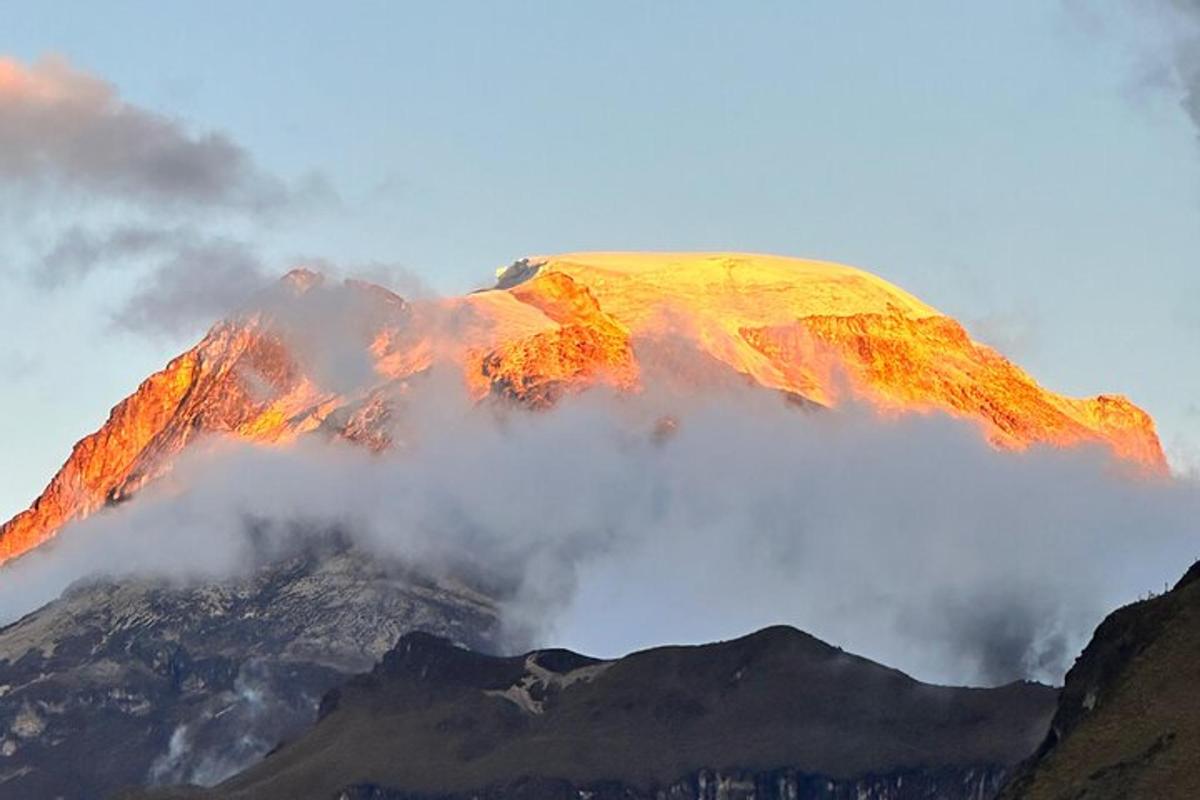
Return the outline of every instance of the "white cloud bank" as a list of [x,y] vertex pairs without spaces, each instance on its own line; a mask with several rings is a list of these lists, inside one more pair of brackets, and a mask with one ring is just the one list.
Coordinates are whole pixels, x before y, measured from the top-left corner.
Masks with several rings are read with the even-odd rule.
[[[127,505],[71,527],[57,541],[0,572],[0,615],[9,620],[56,596],[70,581],[97,572],[195,577],[233,573],[251,562],[246,552],[286,546],[293,532],[339,528],[363,547],[409,560],[432,574],[472,575],[503,601],[514,647],[557,643],[604,656],[659,643],[732,637],[769,623],[785,622],[927,680],[994,684],[1021,677],[1057,680],[1107,612],[1176,578],[1200,553],[1200,489],[1192,480],[1132,478],[1101,451],[1036,449],[1018,454],[994,451],[971,426],[939,416],[882,421],[863,411],[797,412],[766,392],[732,391],[703,398],[585,395],[546,413],[502,412],[449,400],[460,395],[432,378],[402,413],[407,432],[419,432],[407,450],[380,456],[316,439],[278,450],[218,441],[183,460],[171,475]],[[680,422],[666,440],[649,433],[665,408]]]

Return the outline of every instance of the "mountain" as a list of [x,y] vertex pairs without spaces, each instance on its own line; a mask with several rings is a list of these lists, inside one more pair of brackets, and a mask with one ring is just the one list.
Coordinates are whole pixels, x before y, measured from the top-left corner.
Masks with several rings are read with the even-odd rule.
[[1096,442],[1150,471],[1166,467],[1151,417],[1121,396],[1072,399],[1048,391],[999,353],[970,339],[962,325],[893,285],[858,269],[821,262],[746,254],[583,253],[521,260],[501,272],[495,288],[453,298],[409,302],[380,287],[353,281],[333,285],[314,272],[295,270],[146,381],[116,407],[99,430],[83,439],[32,506],[0,527],[0,561],[18,556],[51,537],[65,524],[124,500],[167,469],[178,452],[209,435],[226,435],[281,446],[306,433],[341,436],[379,450],[393,445],[408,380],[442,363],[460,370],[470,398],[502,397],[535,408],[551,405],[564,394],[599,385],[638,392],[654,381],[669,381],[687,391],[701,391],[708,381],[734,378],[825,407],[856,397],[886,413],[939,411],[975,421],[995,446],[1017,449],[1040,443],[1064,446]]
[[1196,694],[1200,675],[1200,561],[1168,593],[1117,610],[1102,623],[1068,675],[1048,737],[1003,795],[1006,800],[1125,800],[1200,797],[1200,700]]
[[1010,767],[1028,755],[1045,733],[1057,692],[1039,684],[1017,683],[994,689],[950,688],[919,683],[902,673],[849,654],[789,627],[772,627],[736,640],[701,646],[656,648],[604,662],[563,650],[541,650],[508,659],[482,655],[426,634],[405,635],[373,670],[324,696],[319,722],[301,738],[279,748],[258,765],[207,792],[184,790],[153,793],[152,797],[288,798],[353,798],[357,800],[579,798],[640,800],[654,798],[851,798],[877,800],[984,798],[992,796]]
[[305,318],[336,318],[340,328],[352,319],[361,324],[345,335],[367,349],[375,332],[397,326],[408,308],[402,299],[377,287],[354,283],[322,292],[323,278],[313,272],[295,271],[254,302],[249,310],[216,324],[199,344],[171,361],[113,409],[103,427],[76,444],[69,458],[31,507],[0,527],[0,561],[19,555],[52,536],[63,524],[124,500],[167,468],[172,457],[203,434],[221,433],[267,443],[280,443],[317,428],[333,409],[343,403],[334,391],[318,384],[311,342],[304,334]]
[[55,601],[0,630],[0,798],[60,798],[74,800],[107,797],[119,787],[159,782],[213,783],[254,762],[285,738],[296,736],[313,723],[321,695],[354,674],[370,669],[404,632],[423,629],[475,647],[495,647],[497,612],[490,601],[461,586],[433,584],[395,564],[326,541],[268,562],[235,579],[194,583],[136,580],[96,580],[75,585]]

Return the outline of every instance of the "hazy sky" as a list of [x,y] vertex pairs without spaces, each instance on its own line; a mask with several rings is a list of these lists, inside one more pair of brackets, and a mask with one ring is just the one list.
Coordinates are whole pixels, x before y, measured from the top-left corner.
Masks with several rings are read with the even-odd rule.
[[[100,236],[148,220],[190,246],[175,266],[195,273],[183,293],[240,287],[239,266],[256,260],[281,273],[299,257],[406,269],[440,292],[458,292],[487,283],[495,268],[524,255],[580,249],[718,249],[764,251],[848,262],[876,272],[962,320],[977,337],[995,343],[1052,389],[1075,394],[1123,392],[1154,414],[1177,465],[1194,464],[1200,436],[1200,145],[1185,103],[1193,61],[1174,41],[1196,31],[1171,1],[960,3],[918,3],[348,3],[5,3],[0,54],[28,65],[49,54],[114,87],[142,134],[184,136],[247,167],[238,197],[199,192],[174,201],[160,185],[104,183],[89,162],[62,185],[29,187],[24,163],[0,161],[0,518],[28,504],[81,436],[101,424],[111,406],[201,332],[129,317],[129,299],[154,290],[152,247],[47,281],[51,253],[73,226]],[[288,196],[281,209],[253,199],[273,186]],[[211,247],[214,235],[246,245],[234,254]],[[33,144],[42,148],[69,121],[56,121]],[[158,115],[179,120],[166,134],[152,122]]]

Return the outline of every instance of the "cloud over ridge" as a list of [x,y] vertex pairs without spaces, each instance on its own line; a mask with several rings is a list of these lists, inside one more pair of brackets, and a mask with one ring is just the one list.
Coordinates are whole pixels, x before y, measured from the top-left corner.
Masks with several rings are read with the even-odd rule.
[[[285,548],[298,532],[337,530],[365,549],[409,562],[432,576],[472,580],[500,600],[514,647],[553,643],[608,656],[653,643],[722,639],[768,623],[786,622],[927,680],[993,684],[1024,677],[1058,681],[1094,626],[1111,608],[1173,579],[1200,553],[1200,489],[1189,481],[1132,479],[1098,449],[996,452],[967,425],[938,415],[883,420],[862,409],[812,413],[788,408],[772,393],[745,390],[691,398],[671,394],[621,398],[594,391],[538,413],[467,405],[451,382],[432,376],[410,395],[402,417],[411,442],[403,451],[374,455],[312,437],[286,448],[258,448],[218,441],[184,458],[170,477],[120,508],[68,528],[53,544],[19,560],[0,573],[0,611],[7,620],[51,598],[71,581],[96,572],[186,579],[228,574],[246,567],[248,547]],[[677,423],[666,436],[653,435],[654,423],[669,411]]]

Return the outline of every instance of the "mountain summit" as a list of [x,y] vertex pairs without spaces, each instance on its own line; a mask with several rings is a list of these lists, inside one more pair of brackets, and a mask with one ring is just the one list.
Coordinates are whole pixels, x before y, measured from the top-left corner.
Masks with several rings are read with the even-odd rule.
[[458,369],[472,399],[503,398],[531,408],[551,406],[563,395],[599,385],[634,393],[660,377],[687,391],[698,391],[722,375],[827,407],[854,397],[886,413],[942,412],[974,421],[997,447],[1019,450],[1031,445],[1105,444],[1117,456],[1157,472],[1166,466],[1151,417],[1121,396],[1072,399],[1053,393],[994,350],[971,339],[961,324],[875,275],[843,265],[773,256],[729,253],[578,253],[523,259],[500,271],[494,288],[457,297],[409,302],[381,287],[359,281],[329,282],[316,272],[298,269],[211,329],[196,346],[177,357],[116,406],[99,430],[83,438],[34,504],[0,527],[0,561],[16,557],[52,537],[63,525],[125,499],[169,467],[175,455],[206,434],[222,434],[278,446],[310,432],[339,436],[378,450],[393,447],[399,406],[412,378],[439,365]]

